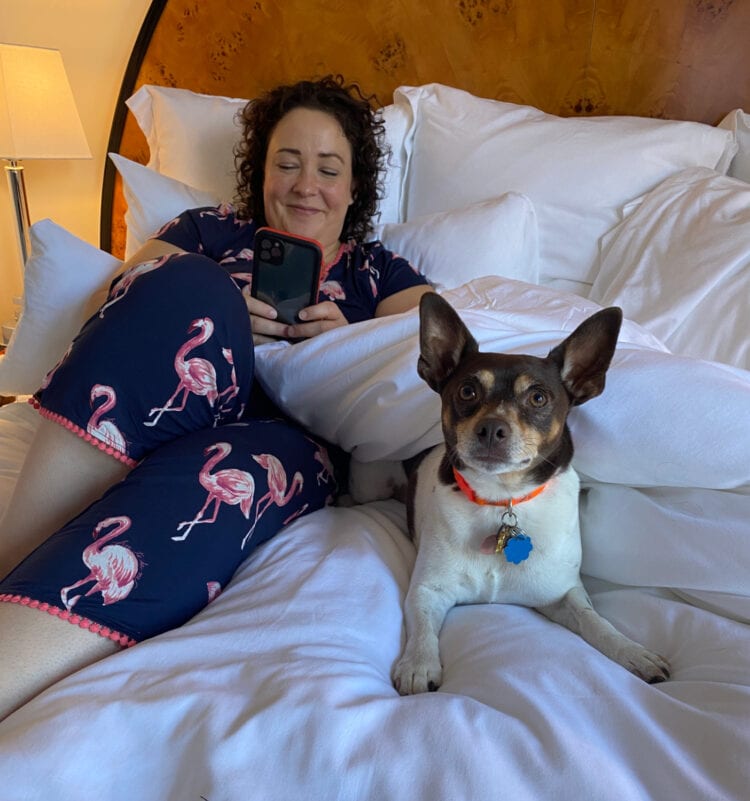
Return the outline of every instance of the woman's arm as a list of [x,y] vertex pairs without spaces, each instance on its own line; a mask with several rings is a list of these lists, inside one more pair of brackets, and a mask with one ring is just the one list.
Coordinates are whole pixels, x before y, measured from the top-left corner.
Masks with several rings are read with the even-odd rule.
[[376,308],[375,313],[375,318],[396,314],[407,311],[418,305],[422,295],[433,290],[429,285],[417,285],[396,293],[386,298],[379,303]]

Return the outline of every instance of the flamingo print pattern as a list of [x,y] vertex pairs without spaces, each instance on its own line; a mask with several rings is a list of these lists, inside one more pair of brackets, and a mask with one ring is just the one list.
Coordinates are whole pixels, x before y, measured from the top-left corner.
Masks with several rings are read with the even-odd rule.
[[332,301],[340,300],[346,300],[346,293],[340,282],[329,280],[324,282],[320,285],[319,294],[323,295]]
[[[102,595],[102,605],[113,604],[127,597],[135,585],[142,568],[142,562],[139,554],[135,553],[124,543],[108,544],[131,527],[131,519],[126,516],[104,518],[96,526],[93,533],[94,542],[85,548],[82,554],[82,560],[89,569],[89,575],[71,585],[62,588],[60,592],[61,602],[69,612],[82,596],[87,597],[99,591]],[[71,591],[93,581],[93,586],[84,594],[70,596]],[[102,530],[115,526],[108,533],[100,537]]]
[[280,507],[286,506],[293,497],[302,491],[304,484],[303,476],[299,471],[295,472],[291,484],[287,489],[288,481],[286,472],[280,460],[274,455],[265,453],[258,455],[253,455],[253,459],[265,469],[267,473],[268,492],[259,499],[256,505],[255,519],[252,526],[243,539],[240,546],[242,550],[255,530],[259,520],[271,504],[275,504]]
[[167,255],[155,259],[146,261],[135,265],[125,272],[123,274],[114,285],[110,291],[107,301],[103,304],[99,310],[99,317],[103,319],[105,310],[123,299],[136,279],[145,273],[150,272],[162,266],[172,255]]
[[[237,396],[240,390],[237,380],[237,373],[231,348],[222,348],[222,354],[229,365],[231,365],[231,382],[229,386],[218,394],[218,398],[223,400],[219,409],[220,412],[227,412],[231,410],[233,401]],[[240,410],[239,417],[244,411],[244,404],[242,404]]]
[[307,438],[313,445],[315,449],[313,456],[314,460],[318,462],[321,466],[321,470],[317,472],[316,477],[318,485],[322,483],[327,484],[331,481],[335,481],[335,476],[334,467],[326,448],[325,448],[314,440]]
[[[215,522],[221,504],[238,505],[245,518],[249,519],[255,491],[255,483],[252,475],[248,472],[233,468],[220,470],[215,473],[210,472],[217,464],[228,456],[232,449],[228,442],[218,442],[205,449],[205,456],[213,453],[200,470],[198,478],[199,482],[208,494],[204,504],[192,520],[180,522],[176,530],[184,532],[171,538],[176,541],[182,541],[187,538],[194,526],[201,524],[211,524]],[[203,518],[212,502],[214,504],[213,513],[210,518]]]
[[[156,416],[153,420],[143,422],[145,426],[156,426],[164,412],[179,412],[184,410],[190,394],[206,397],[211,407],[214,407],[220,395],[217,386],[216,369],[210,361],[201,357],[185,358],[192,350],[208,341],[214,332],[214,323],[209,317],[192,320],[187,332],[198,331],[179,348],[174,359],[174,366],[179,379],[176,390],[163,406],[152,408],[149,413],[149,417]],[[181,393],[181,399],[176,401]]]
[[127,444],[125,438],[114,422],[102,419],[103,415],[114,408],[117,402],[116,391],[110,386],[96,383],[90,390],[90,400],[92,407],[100,397],[106,400],[95,408],[86,426],[87,433],[114,449],[123,454],[127,454]]

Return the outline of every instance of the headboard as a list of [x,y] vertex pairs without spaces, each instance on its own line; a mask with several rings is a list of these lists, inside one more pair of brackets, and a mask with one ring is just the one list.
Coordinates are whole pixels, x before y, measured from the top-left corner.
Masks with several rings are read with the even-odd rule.
[[[624,114],[715,123],[732,108],[750,108],[750,3],[725,0],[527,0],[238,0],[154,0],[147,14],[128,65],[116,107],[108,149],[145,164],[148,159],[147,144],[123,102],[142,84],[175,86],[212,94],[248,98],[278,83],[339,72],[388,104],[396,86],[439,82],[467,90],[476,95],[525,104],[562,116]],[[114,166],[106,160],[101,210],[101,245],[119,256],[124,250],[124,202]]]

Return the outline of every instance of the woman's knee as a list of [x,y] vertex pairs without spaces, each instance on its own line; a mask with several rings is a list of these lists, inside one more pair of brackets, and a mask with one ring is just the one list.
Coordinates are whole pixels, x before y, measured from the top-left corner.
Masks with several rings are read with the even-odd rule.
[[59,364],[49,374],[36,398],[44,414],[88,438],[92,437],[133,463],[161,444],[192,431],[239,419],[248,402],[253,380],[254,356],[249,315],[240,291],[223,268],[202,255],[184,254],[135,266],[144,270],[136,277],[112,286],[109,299],[84,327]]

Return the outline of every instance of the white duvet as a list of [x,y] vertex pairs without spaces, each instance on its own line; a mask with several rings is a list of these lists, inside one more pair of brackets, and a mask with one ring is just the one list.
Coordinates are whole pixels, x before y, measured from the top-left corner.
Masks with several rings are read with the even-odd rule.
[[[604,395],[575,410],[571,422],[577,449],[575,461],[586,487],[582,500],[585,569],[596,607],[626,633],[670,658],[673,680],[649,687],[562,628],[525,608],[483,605],[456,608],[449,615],[440,638],[446,678],[440,692],[402,699],[391,687],[389,672],[402,644],[402,603],[415,553],[404,532],[404,507],[394,500],[317,512],[295,522],[250,557],[224,593],[189,624],[85,669],[57,685],[0,724],[0,797],[5,801],[91,798],[214,801],[227,799],[379,801],[614,800],[746,801],[750,779],[750,492],[750,375],[738,369],[672,356],[641,328],[626,323]],[[365,323],[296,346],[266,346],[258,352],[258,373],[311,428],[367,460],[403,457],[437,441],[438,400],[415,374],[417,313]],[[483,279],[447,294],[484,348],[545,353],[597,306],[569,295],[493,279]],[[11,473],[34,417],[29,406],[0,409],[0,476]]]

